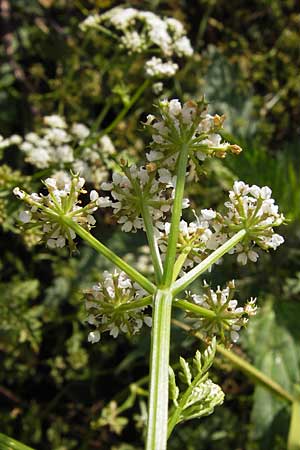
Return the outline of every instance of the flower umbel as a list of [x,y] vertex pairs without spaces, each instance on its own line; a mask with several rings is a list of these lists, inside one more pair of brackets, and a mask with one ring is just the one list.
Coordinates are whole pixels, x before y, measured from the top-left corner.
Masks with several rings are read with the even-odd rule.
[[[126,232],[135,231],[139,229],[144,229],[144,224],[142,216],[142,206],[148,207],[151,217],[156,228],[162,228],[166,215],[170,213],[173,202],[174,194],[174,188],[176,181],[168,170],[164,169],[152,171],[150,165],[145,167],[138,167],[135,165],[128,167],[123,163],[122,167],[124,174],[114,173],[111,182],[107,183],[102,183],[101,188],[105,191],[111,191],[112,200],[108,197],[99,197],[99,206],[106,207],[112,207],[114,215],[118,218],[118,223],[122,224],[122,230]],[[188,206],[188,202],[184,200],[183,207]]]
[[271,198],[272,192],[270,188],[266,186],[260,188],[256,185],[250,186],[241,181],[234,182],[233,190],[229,194],[229,201],[224,204],[228,210],[227,215],[222,218],[222,232],[230,234],[244,228],[247,232],[245,239],[234,249],[238,254],[238,262],[245,265],[248,259],[255,262],[259,256],[255,251],[255,246],[259,247],[264,250],[275,249],[284,242],[284,238],[280,235],[274,232],[273,228],[279,226],[284,223],[285,217],[278,211],[278,207],[275,203],[274,199]]
[[148,115],[146,124],[151,130],[153,141],[151,145],[152,150],[147,155],[147,159],[152,162],[156,162],[161,167],[174,168],[178,157],[179,151],[183,144],[187,145],[189,149],[189,164],[197,167],[200,163],[208,157],[214,156],[220,158],[224,158],[228,152],[237,154],[241,152],[241,148],[237,145],[222,141],[221,135],[217,133],[221,130],[224,120],[224,116],[212,116],[206,113],[206,104],[203,100],[198,102],[189,101],[181,105],[180,100],[174,99],[172,101],[164,100],[159,103],[160,117],[158,118],[153,115]]
[[[195,328],[200,330],[204,335],[209,337],[216,336],[224,343],[235,342],[239,339],[239,330],[247,324],[249,317],[255,315],[257,310],[256,299],[251,298],[243,307],[238,305],[238,301],[234,299],[235,285],[233,280],[228,282],[226,288],[222,289],[219,286],[216,291],[212,290],[209,285],[205,282],[203,287],[204,291],[203,295],[189,294],[189,299],[195,304],[212,311],[215,313],[215,317],[198,318],[198,322],[195,323]],[[194,313],[189,313],[187,317],[195,317]]]
[[86,192],[83,188],[86,180],[74,174],[70,182],[66,182],[63,186],[58,186],[55,178],[48,178],[43,182],[48,191],[47,195],[32,193],[30,195],[16,187],[13,191],[16,196],[26,202],[30,208],[20,213],[19,219],[26,227],[37,227],[40,234],[40,240],[45,242],[49,248],[61,248],[67,244],[72,252],[76,249],[74,241],[76,236],[74,231],[64,224],[60,217],[68,217],[79,224],[84,228],[88,230],[92,228],[96,221],[92,214],[98,209],[98,193],[94,190],[90,192],[90,201],[86,206],[82,207],[79,198],[79,194],[85,194]]
[[88,313],[87,322],[91,325],[95,327],[94,331],[89,332],[88,341],[94,343],[100,340],[101,333],[107,332],[116,339],[120,332],[127,334],[133,335],[139,332],[145,322],[146,326],[151,326],[151,317],[143,312],[146,307],[140,307],[132,308],[130,304],[134,301],[141,299],[146,296],[146,292],[135,283],[134,283],[122,272],[115,271],[112,273],[105,271],[103,274],[103,280],[92,288],[85,291],[85,305]]

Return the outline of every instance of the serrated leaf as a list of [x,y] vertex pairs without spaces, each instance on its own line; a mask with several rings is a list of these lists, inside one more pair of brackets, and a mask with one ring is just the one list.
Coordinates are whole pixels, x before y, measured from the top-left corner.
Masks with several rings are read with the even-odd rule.
[[202,369],[201,354],[199,350],[197,350],[195,356],[193,360],[193,365],[196,372],[199,373],[203,370]]
[[215,356],[216,350],[216,337],[213,337],[213,338],[210,345],[207,347],[203,354],[202,360],[203,362],[202,372],[205,373],[211,366],[213,362]]
[[212,413],[215,407],[223,403],[224,398],[224,394],[221,388],[209,379],[205,381],[200,383],[193,388],[190,394],[178,419],[178,423],[184,421],[196,418],[200,418]]
[[174,371],[173,371],[172,367],[169,367],[169,383],[170,397],[173,401],[175,405],[177,404],[177,400],[179,395],[179,389],[176,384],[176,380]]
[[180,365],[182,369],[182,372],[179,372],[179,377],[181,380],[183,382],[189,385],[191,384],[192,376],[189,365],[185,360],[184,358],[180,357]]

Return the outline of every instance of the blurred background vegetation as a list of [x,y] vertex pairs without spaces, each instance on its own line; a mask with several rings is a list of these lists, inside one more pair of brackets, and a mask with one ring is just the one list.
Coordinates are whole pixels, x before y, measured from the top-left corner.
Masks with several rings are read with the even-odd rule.
[[[291,393],[300,381],[300,228],[300,147],[300,6],[297,0],[256,0],[252,1],[200,0],[135,1],[121,2],[106,0],[0,0],[1,35],[0,50],[0,133],[5,137],[15,133],[23,135],[41,126],[43,115],[63,114],[69,122],[82,122],[101,134],[143,82],[143,59],[119,53],[102,33],[82,33],[78,25],[88,14],[105,10],[116,5],[130,6],[177,18],[184,24],[195,51],[194,55],[182,65],[175,78],[164,83],[164,96],[183,99],[198,98],[204,93],[211,104],[211,112],[226,115],[225,133],[245,149],[240,156],[209,162],[197,188],[190,193],[195,208],[220,207],[234,179],[271,187],[277,203],[289,219],[288,225],[281,231],[287,241],[276,253],[262,256],[257,263],[241,269],[227,256],[222,267],[214,270],[210,276],[216,284],[235,277],[242,298],[258,296],[260,311],[243,335],[238,352]],[[104,338],[99,345],[88,344],[80,291],[96,280],[107,265],[102,258],[83,244],[78,255],[72,258],[63,250],[54,252],[37,245],[33,234],[20,232],[15,223],[21,206],[10,192],[16,185],[39,190],[41,173],[27,162],[16,146],[0,151],[0,221],[1,227],[0,260],[1,273],[0,284],[0,415],[1,431],[39,450],[99,449],[126,450],[142,448],[141,430],[145,415],[144,378],[148,369],[149,332],[132,340]],[[290,406],[255,384],[219,356],[211,374],[226,392],[226,401],[213,415],[196,422],[178,427],[170,441],[170,450],[250,450],[286,448]],[[152,110],[157,97],[149,87],[126,116],[109,135],[119,153],[129,159],[140,160],[150,138],[142,131],[141,122]],[[108,216],[99,214],[94,234],[121,255],[147,267],[143,236],[123,234]],[[177,362],[179,354],[189,358],[200,343],[174,327],[172,335],[172,361]],[[117,408],[125,402],[123,413]]]

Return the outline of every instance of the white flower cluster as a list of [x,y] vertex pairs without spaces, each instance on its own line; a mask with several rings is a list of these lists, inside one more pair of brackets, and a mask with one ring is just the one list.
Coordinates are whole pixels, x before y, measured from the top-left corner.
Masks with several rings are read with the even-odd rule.
[[152,77],[165,78],[169,78],[175,75],[179,67],[178,64],[174,63],[171,61],[163,62],[163,60],[154,56],[151,59],[146,62],[145,67],[145,71],[147,76]]
[[[105,191],[110,191],[112,199],[108,196],[98,198],[102,207],[111,207],[115,216],[118,218],[118,223],[122,224],[122,230],[126,232],[134,232],[140,229],[144,229],[144,224],[142,216],[142,205],[147,206],[156,229],[162,228],[167,215],[171,212],[174,196],[175,179],[167,169],[160,169],[157,171],[152,171],[146,167],[139,167],[133,165],[129,167],[122,166],[124,174],[117,173],[113,173],[112,181],[102,183],[101,189]],[[183,207],[187,207],[189,204],[186,198],[183,202]]]
[[[177,252],[178,256],[181,254],[186,254],[186,258],[181,269],[185,270],[191,268],[196,264],[200,263],[210,252],[208,248],[208,243],[213,234],[212,230],[210,228],[210,221],[216,217],[215,211],[207,209],[203,209],[199,217],[197,217],[197,221],[189,223],[183,220],[181,220],[179,228],[180,230],[177,245]],[[168,237],[170,230],[170,223],[166,222],[164,226],[164,231],[160,236],[158,241],[159,247],[162,253],[162,259],[164,259],[166,254]]]
[[[69,127],[63,117],[56,115],[44,116],[44,126],[39,133],[31,132],[26,135],[23,140],[20,136],[14,135],[4,141],[9,141],[9,145],[17,144],[24,153],[26,161],[31,164],[40,169],[53,168],[53,171],[57,170],[70,169],[84,177],[87,181],[97,185],[107,179],[108,173],[104,163],[106,157],[116,152],[109,136],[104,136],[95,141],[94,136],[91,143],[87,143],[91,135],[91,130],[85,125],[81,123],[75,123]],[[69,175],[65,171],[65,178]]]
[[221,231],[229,233],[243,228],[247,230],[246,238],[241,243],[236,246],[235,251],[238,254],[237,259],[239,263],[245,265],[248,259],[255,262],[259,255],[253,248],[256,245],[264,250],[275,249],[284,242],[284,238],[280,235],[274,232],[273,228],[282,224],[285,219],[283,215],[279,213],[278,207],[275,203],[274,199],[271,198],[272,192],[270,188],[266,186],[260,188],[256,185],[250,186],[241,181],[235,181],[233,189],[229,194],[230,201],[224,203],[228,210],[227,215],[222,218],[223,225]]
[[[248,260],[256,262],[259,256],[257,248],[264,250],[275,249],[284,242],[284,237],[274,232],[273,228],[284,223],[285,217],[278,212],[278,208],[271,196],[272,192],[269,187],[250,186],[241,181],[236,181],[229,195],[230,201],[224,203],[229,212],[224,216],[211,209],[202,210],[197,222],[188,223],[181,220],[179,240],[177,245],[178,254],[186,252],[187,258],[183,266],[184,269],[190,268],[201,261],[213,251],[226,242],[232,235],[240,230],[245,229],[247,233],[243,240],[234,247],[229,253],[235,253],[239,264],[245,265]],[[162,253],[166,252],[166,242],[170,226],[167,222],[164,229],[164,233],[161,233],[159,242]]]
[[17,145],[18,146],[22,142],[22,138],[19,135],[15,134],[7,138],[4,138],[1,134],[0,137],[0,150],[8,147],[13,145]]
[[[257,311],[256,299],[251,298],[243,307],[238,305],[238,301],[232,297],[234,297],[235,284],[233,280],[227,283],[226,288],[222,289],[218,286],[216,291],[212,290],[204,281],[204,289],[205,293],[201,295],[193,294],[189,294],[189,299],[195,304],[212,311],[215,313],[215,317],[200,318],[200,325],[196,323],[194,328],[198,328],[203,332],[205,336],[218,336],[221,341],[225,343],[229,341],[237,342],[239,338],[239,330],[247,324],[249,317],[255,315]],[[188,313],[189,317],[194,317],[196,315]]]
[[217,115],[212,116],[206,112],[206,105],[203,101],[199,102],[188,101],[182,105],[178,99],[163,100],[159,103],[160,115],[159,119],[153,115],[148,115],[146,124],[151,130],[153,142],[151,144],[152,149],[147,155],[148,161],[156,163],[163,166],[174,168],[178,157],[179,151],[183,144],[188,145],[189,151],[189,162],[191,166],[198,165],[209,156],[215,156],[219,158],[224,158],[228,152],[236,154],[241,153],[241,148],[237,145],[222,141],[221,135],[218,133],[222,127],[225,118]]
[[103,274],[103,281],[94,286],[85,292],[85,305],[88,313],[87,322],[96,328],[88,334],[88,341],[94,343],[100,341],[101,333],[107,332],[116,339],[120,332],[133,335],[139,332],[144,323],[150,327],[152,323],[151,316],[144,313],[145,307],[130,308],[132,302],[143,298],[147,293],[135,283],[134,283],[122,272],[115,271],[112,273],[105,271]]
[[162,18],[151,12],[117,6],[101,15],[97,14],[92,16],[88,16],[81,24],[81,29],[85,31],[91,28],[99,29],[99,26],[104,26],[108,28],[112,28],[113,32],[119,37],[120,47],[131,53],[148,53],[152,51],[167,60],[164,61],[160,58],[152,58],[146,65],[146,75],[150,77],[172,77],[178,69],[178,65],[173,62],[171,58],[182,57],[189,57],[194,53],[182,23],[175,19],[168,17]]
[[96,221],[92,214],[98,209],[99,198],[98,193],[94,190],[90,192],[90,202],[84,207],[80,206],[81,201],[78,198],[81,193],[85,194],[86,192],[83,188],[85,180],[75,175],[70,182],[58,186],[56,179],[52,178],[47,178],[44,183],[48,191],[48,195],[33,193],[29,195],[18,187],[14,188],[13,193],[28,204],[30,208],[20,213],[19,220],[25,225],[39,227],[40,240],[45,242],[49,248],[63,248],[67,243],[71,251],[75,251],[75,245],[74,240],[76,236],[75,232],[59,220],[60,216],[67,216],[88,230],[92,228]]

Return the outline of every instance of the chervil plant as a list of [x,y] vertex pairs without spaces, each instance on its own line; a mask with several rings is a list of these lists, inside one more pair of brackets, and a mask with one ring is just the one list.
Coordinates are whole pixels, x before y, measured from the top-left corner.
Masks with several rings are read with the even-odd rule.
[[[239,331],[256,311],[255,299],[251,299],[240,307],[235,296],[234,280],[229,281],[226,287],[214,289],[205,282],[202,293],[187,291],[193,281],[209,270],[227,253],[233,254],[240,264],[256,261],[260,251],[274,250],[283,242],[283,238],[273,230],[285,220],[271,196],[271,190],[267,187],[250,186],[240,181],[235,182],[225,206],[225,213],[204,209],[194,213],[193,222],[187,222],[183,216],[191,217],[189,201],[185,196],[186,179],[191,183],[197,183],[196,177],[191,181],[190,172],[199,173],[206,158],[225,158],[228,153],[239,154],[242,148],[223,140],[220,134],[224,117],[208,115],[205,102],[188,101],[182,105],[178,99],[160,101],[157,116],[149,115],[145,124],[152,134],[152,141],[143,167],[121,161],[118,170],[112,174],[112,179],[101,184],[100,191],[92,190],[85,206],[79,197],[84,193],[85,179],[74,172],[68,179],[47,178],[44,182],[48,194],[26,193],[17,186],[14,190],[15,195],[25,202],[28,208],[19,215],[22,226],[36,229],[40,239],[50,248],[69,247],[72,253],[76,248],[75,239],[77,234],[118,268],[112,273],[104,272],[100,282],[85,292],[86,320],[90,327],[88,342],[101,344],[101,336],[106,332],[116,339],[120,333],[136,335],[143,326],[152,327],[151,338],[150,374],[146,445],[147,450],[166,450],[168,437],[178,423],[210,414],[225,399],[221,388],[209,379],[208,371],[213,362],[217,342],[227,345],[238,340]],[[94,215],[98,208],[109,208],[124,232],[144,231],[147,237],[154,271],[153,279],[149,278],[119,257],[90,233],[95,223]],[[202,356],[198,351],[191,364],[180,358],[180,370],[178,376],[169,366],[171,316],[173,307],[182,309],[194,322],[194,329],[200,329],[209,346]],[[132,15],[131,21],[147,19]],[[128,44],[130,35],[123,39],[123,46]],[[169,409],[169,390],[172,403]],[[117,28],[124,31],[120,26],[112,23]],[[108,15],[105,20],[112,20]]]

